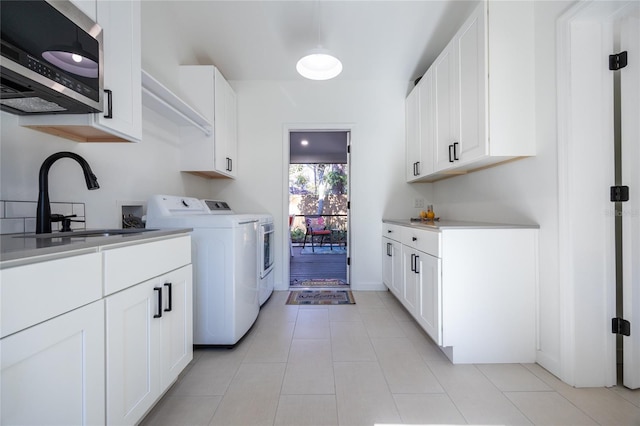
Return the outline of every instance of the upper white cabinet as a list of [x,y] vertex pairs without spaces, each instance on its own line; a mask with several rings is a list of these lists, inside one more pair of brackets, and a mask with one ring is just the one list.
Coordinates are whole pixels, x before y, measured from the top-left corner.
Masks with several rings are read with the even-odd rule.
[[237,104],[235,92],[216,67],[204,65],[180,66],[180,82],[181,94],[184,100],[200,112],[209,122],[213,124],[214,130],[212,135],[207,135],[194,127],[181,127],[180,133],[182,148],[181,170],[206,177],[213,178],[232,178],[236,176],[237,164]]
[[414,89],[407,98],[405,106],[406,110],[406,124],[407,132],[406,136],[407,168],[406,175],[409,182],[416,181],[433,172],[434,168],[433,157],[432,153],[434,141],[433,112],[433,100],[432,70],[430,69],[421,79]]
[[141,90],[141,9],[139,0],[125,1],[111,1],[101,0],[97,1],[73,0],[74,4],[103,28],[104,89],[102,113],[88,114],[66,114],[31,116],[19,116],[19,125],[80,142],[140,142],[142,137]]
[[[516,158],[535,155],[534,120],[535,115],[534,74],[533,3],[489,1],[480,4],[433,63],[414,91],[419,90],[422,83],[431,84],[431,91],[423,89],[424,97],[420,97],[418,109],[423,108],[431,112],[429,118],[423,118],[419,128],[407,128],[407,135],[424,132],[425,123],[431,122],[433,143],[421,157],[432,156],[433,170],[414,177],[408,176],[408,181],[433,181],[453,175],[465,173]],[[414,151],[407,137],[407,153]],[[407,118],[407,127],[416,122]],[[408,168],[412,166],[408,157]]]

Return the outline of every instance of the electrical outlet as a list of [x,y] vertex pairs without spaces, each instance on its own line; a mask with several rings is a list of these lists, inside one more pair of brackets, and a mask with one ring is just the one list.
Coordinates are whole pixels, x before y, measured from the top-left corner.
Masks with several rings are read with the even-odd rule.
[[424,199],[422,198],[415,198],[414,201],[414,208],[424,208],[425,204],[424,203]]

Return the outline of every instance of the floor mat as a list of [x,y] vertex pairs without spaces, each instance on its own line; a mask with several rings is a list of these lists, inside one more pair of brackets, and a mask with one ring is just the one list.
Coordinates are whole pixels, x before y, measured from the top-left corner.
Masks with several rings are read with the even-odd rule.
[[356,303],[352,292],[348,290],[300,290],[298,291],[291,291],[287,300],[286,304],[291,305],[325,305],[348,304],[354,304]]
[[338,279],[313,279],[309,280],[305,280],[300,282],[295,282],[290,285],[293,287],[334,287],[339,288],[348,286],[348,284],[342,280]]
[[328,246],[324,246],[312,248],[311,246],[305,246],[301,251],[301,255],[321,255],[325,254],[329,255],[332,254],[336,255],[341,254],[346,254],[346,248],[343,246],[335,246],[332,248]]

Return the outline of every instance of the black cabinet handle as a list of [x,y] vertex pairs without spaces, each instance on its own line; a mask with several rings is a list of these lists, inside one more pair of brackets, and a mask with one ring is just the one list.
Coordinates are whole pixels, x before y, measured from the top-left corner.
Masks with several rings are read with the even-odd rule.
[[416,167],[415,165],[416,171],[415,176],[420,176],[420,162],[416,162]]
[[163,309],[165,310],[163,311],[168,312],[172,311],[172,283],[165,283],[164,286],[167,287],[168,287],[168,308]]
[[453,145],[449,145],[449,161],[450,163],[454,162],[453,156],[452,153]]
[[227,164],[226,171],[231,172],[233,167],[232,166],[232,159],[228,157],[226,159]]
[[388,233],[392,233],[394,231],[390,230],[387,230]]
[[420,256],[416,255],[414,261],[415,264],[414,268],[414,272],[417,274],[421,273],[420,272],[418,268],[418,263],[419,257]]
[[387,256],[392,257],[391,248],[391,243],[387,243]]
[[108,89],[104,89],[104,91],[107,96],[107,112],[104,116],[104,118],[111,119],[113,118],[112,110],[113,108],[112,100],[113,96],[112,91]]
[[412,241],[417,241],[417,237],[412,237]]
[[414,272],[415,272],[415,259],[416,255],[415,254],[411,254],[411,271]]
[[159,312],[152,317],[154,318],[161,318],[162,316],[162,288],[160,287],[155,287],[154,290],[158,292],[157,295],[157,299],[158,305],[157,312]]
[[458,147],[459,143],[457,142],[456,141],[453,145],[453,148],[454,160],[459,160],[458,155]]

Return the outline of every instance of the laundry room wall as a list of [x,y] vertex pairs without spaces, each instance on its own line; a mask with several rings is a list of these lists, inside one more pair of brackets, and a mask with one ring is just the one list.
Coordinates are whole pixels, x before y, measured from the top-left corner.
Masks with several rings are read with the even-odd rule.
[[60,159],[50,168],[49,179],[50,201],[55,202],[74,202],[85,203],[86,228],[121,227],[119,204],[123,201],[145,202],[151,194],[163,193],[206,197],[210,196],[210,188],[202,179],[179,172],[179,147],[177,140],[177,128],[151,110],[143,108],[143,137],[141,143],[79,143],[18,126],[18,116],[0,112],[1,141],[0,146],[0,200],[27,201],[36,201],[38,196],[38,175],[41,164],[51,154],[61,151],[70,151],[80,155],[88,161],[100,184],[100,190],[87,191],[81,168],[71,159]]

